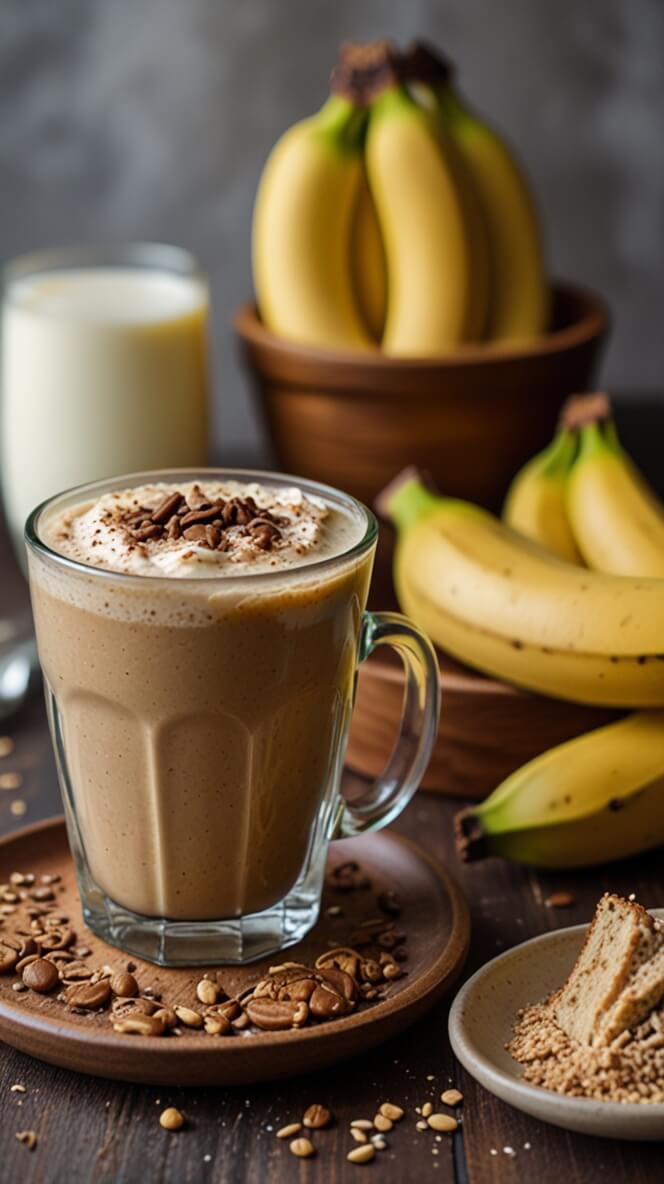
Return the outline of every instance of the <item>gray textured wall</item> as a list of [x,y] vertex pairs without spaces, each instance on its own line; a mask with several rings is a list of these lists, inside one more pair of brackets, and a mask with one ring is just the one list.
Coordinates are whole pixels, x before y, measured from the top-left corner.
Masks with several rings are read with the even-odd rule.
[[320,105],[338,41],[389,34],[403,41],[418,33],[439,41],[457,61],[465,90],[511,137],[528,163],[546,221],[553,271],[594,285],[608,297],[616,314],[615,333],[604,371],[612,385],[661,388],[664,297],[664,154],[661,147],[664,106],[664,2],[657,0],[333,0],[0,0],[0,260],[39,245],[80,240],[158,239],[182,243],[198,254],[213,279],[218,436],[223,448],[253,447],[258,435],[229,329],[233,307],[250,292],[249,235],[252,200],[261,165],[272,142],[287,125]]

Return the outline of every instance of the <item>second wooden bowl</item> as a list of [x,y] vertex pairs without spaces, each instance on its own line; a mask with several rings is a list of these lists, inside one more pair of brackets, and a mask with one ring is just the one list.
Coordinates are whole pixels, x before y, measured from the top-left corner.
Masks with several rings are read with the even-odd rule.
[[272,335],[261,323],[253,305],[240,307],[233,322],[264,412],[277,461],[282,470],[340,487],[368,504],[401,468],[412,463],[428,471],[443,492],[497,508],[515,471],[550,439],[561,406],[568,394],[588,388],[608,326],[608,311],[598,296],[566,283],[554,287],[553,329],[524,346],[495,348],[487,343],[468,344],[441,358],[390,358],[380,352],[333,352],[300,346]]
[[[455,796],[484,798],[510,773],[547,749],[619,717],[620,712],[550,699],[521,690],[473,672],[439,653],[442,706],[438,737],[430,763],[422,782],[422,788]],[[402,707],[404,680],[401,663],[380,651],[360,667],[358,689],[347,754],[347,764],[356,771],[372,777],[382,773],[396,736]]]

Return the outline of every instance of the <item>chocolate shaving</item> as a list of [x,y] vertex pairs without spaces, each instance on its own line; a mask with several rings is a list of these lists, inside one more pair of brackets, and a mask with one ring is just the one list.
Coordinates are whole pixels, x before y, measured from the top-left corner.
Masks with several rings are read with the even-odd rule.
[[274,542],[281,538],[280,526],[284,523],[268,509],[259,509],[252,496],[209,499],[197,484],[187,499],[179,490],[169,494],[153,509],[142,507],[110,512],[107,519],[124,528],[129,534],[131,547],[153,540],[176,541],[182,537],[200,547],[225,553],[231,548],[233,539],[248,535],[256,549],[270,550]]
[[164,524],[177,512],[184,500],[182,496],[178,491],[171,495],[167,496],[152,513],[151,517],[153,523]]

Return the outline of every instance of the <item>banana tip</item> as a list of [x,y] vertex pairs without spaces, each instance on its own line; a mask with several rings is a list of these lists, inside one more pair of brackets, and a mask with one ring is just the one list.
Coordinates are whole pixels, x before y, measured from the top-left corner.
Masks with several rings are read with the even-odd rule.
[[463,862],[474,862],[486,858],[489,853],[485,836],[482,830],[480,822],[476,814],[472,808],[466,808],[456,814],[454,819],[455,835],[455,842],[458,855]]

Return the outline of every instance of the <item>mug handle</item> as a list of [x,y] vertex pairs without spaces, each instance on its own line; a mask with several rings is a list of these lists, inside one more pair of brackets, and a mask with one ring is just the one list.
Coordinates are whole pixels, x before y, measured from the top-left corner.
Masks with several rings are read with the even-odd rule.
[[384,645],[394,647],[403,662],[406,678],[400,729],[386,769],[359,798],[342,802],[332,838],[345,838],[382,828],[395,819],[410,801],[426,770],[437,735],[440,706],[439,668],[434,649],[427,636],[401,614],[386,612],[373,613],[365,612],[363,617],[358,656],[360,664],[377,648]]

